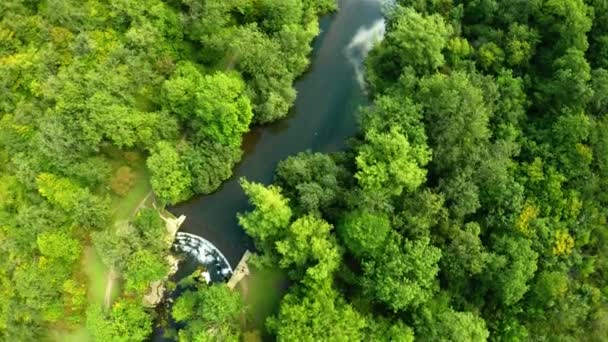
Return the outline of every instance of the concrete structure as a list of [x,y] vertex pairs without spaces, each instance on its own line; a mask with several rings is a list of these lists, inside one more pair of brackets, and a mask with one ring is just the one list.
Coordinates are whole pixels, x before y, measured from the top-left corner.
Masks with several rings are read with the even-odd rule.
[[226,285],[233,291],[236,286],[244,277],[249,275],[250,273],[247,262],[251,256],[251,252],[247,249],[243,256],[234,270],[232,276]]

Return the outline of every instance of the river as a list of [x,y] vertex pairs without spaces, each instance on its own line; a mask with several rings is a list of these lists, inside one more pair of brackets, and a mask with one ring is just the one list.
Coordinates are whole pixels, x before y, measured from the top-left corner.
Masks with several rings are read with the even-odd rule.
[[277,163],[284,158],[302,151],[334,152],[345,147],[345,141],[356,133],[356,111],[367,101],[362,84],[362,60],[373,44],[384,32],[381,9],[381,0],[339,0],[339,11],[332,15],[324,17],[320,22],[321,34],[315,39],[310,68],[295,84],[298,96],[288,117],[269,125],[253,127],[243,140],[243,159],[235,168],[233,176],[214,193],[197,197],[169,209],[176,216],[184,214],[187,218],[180,231],[203,237],[218,248],[234,268],[246,249],[254,250],[252,241],[237,223],[236,214],[248,210],[248,202],[238,182],[239,178],[244,177],[251,181],[267,184],[271,183]]

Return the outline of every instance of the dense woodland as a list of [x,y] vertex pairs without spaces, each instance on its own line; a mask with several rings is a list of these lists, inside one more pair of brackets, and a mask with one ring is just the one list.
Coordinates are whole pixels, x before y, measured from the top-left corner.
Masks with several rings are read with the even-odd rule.
[[254,209],[238,217],[263,254],[257,262],[287,270],[293,283],[276,316],[267,321],[267,327],[281,341],[605,341],[608,337],[608,84],[608,2],[601,0],[399,0],[387,12],[387,31],[384,41],[371,52],[367,60],[367,88],[374,103],[360,113],[360,132],[346,152],[330,155],[308,152],[285,159],[277,168],[274,184],[269,186],[241,181]]
[[[239,215],[239,222],[256,243],[258,267],[278,267],[288,272],[292,284],[276,315],[267,320],[268,330],[280,341],[605,341],[608,334],[608,91],[608,3],[603,0],[397,0],[387,7],[385,40],[371,51],[366,66],[367,90],[374,103],[360,112],[360,133],[345,152],[329,155],[305,152],[280,162],[273,186],[241,181],[253,209]],[[241,136],[252,124],[269,122],[285,116],[296,95],[292,82],[307,69],[311,41],[318,33],[318,16],[335,8],[334,0],[2,0],[0,10],[0,341],[36,341],[84,327],[96,341],[141,341],[149,338],[156,316],[141,300],[150,283],[167,275],[165,226],[156,209],[139,208],[148,178],[158,204],[172,204],[217,188],[240,159]],[[180,341],[236,341],[254,338],[239,331],[243,301],[223,285],[194,285],[177,298],[170,315],[178,324]],[[109,307],[94,299],[87,261],[92,253],[99,256],[104,265],[118,274],[120,292]],[[141,198],[133,196],[139,183],[144,184]]]
[[[142,341],[152,333],[153,311],[142,306],[142,297],[151,281],[163,278],[168,271],[164,224],[155,209],[144,209],[131,213],[145,196],[148,177],[159,204],[172,204],[196,194],[211,192],[230,176],[232,167],[241,158],[241,136],[254,123],[265,123],[285,116],[297,95],[291,84],[307,68],[311,40],[319,33],[317,17],[335,8],[334,0],[311,0],[1,0],[0,5],[0,307],[0,341],[36,341],[57,332],[70,331],[86,325],[93,338],[99,341]],[[121,292],[110,308],[91,299],[92,281],[87,260],[91,253],[119,275]],[[144,190],[139,198],[133,198],[135,184],[143,183]]]

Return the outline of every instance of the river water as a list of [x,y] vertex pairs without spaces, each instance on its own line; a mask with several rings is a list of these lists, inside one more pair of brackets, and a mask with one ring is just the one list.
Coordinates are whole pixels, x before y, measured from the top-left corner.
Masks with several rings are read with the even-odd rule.
[[362,61],[374,42],[380,39],[384,31],[381,9],[382,0],[339,0],[339,12],[322,19],[320,24],[322,32],[315,41],[310,70],[296,82],[297,99],[288,117],[269,125],[254,127],[245,137],[243,143],[244,154],[241,162],[235,168],[234,175],[212,194],[196,197],[169,210],[177,216],[184,214],[187,218],[180,231],[200,236],[213,244],[226,258],[234,268],[246,249],[253,250],[252,241],[237,223],[236,214],[248,210],[248,202],[237,180],[243,176],[252,181],[268,184],[272,181],[274,171],[279,161],[291,155],[307,150],[332,153],[345,147],[345,141],[356,133],[356,112],[361,105],[365,104],[366,98],[362,83]]

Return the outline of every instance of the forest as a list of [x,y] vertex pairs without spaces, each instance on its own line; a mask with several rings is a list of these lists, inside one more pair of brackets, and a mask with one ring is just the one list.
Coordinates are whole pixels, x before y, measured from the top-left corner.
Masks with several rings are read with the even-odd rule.
[[[238,215],[239,223],[256,244],[256,266],[285,270],[291,284],[274,315],[266,320],[267,332],[278,341],[607,341],[608,325],[608,3],[604,0],[397,0],[385,2],[386,34],[365,59],[365,78],[370,104],[358,112],[359,132],[344,151],[330,154],[305,151],[279,162],[272,185],[240,180],[252,208]],[[0,341],[149,341],[158,313],[141,302],[151,283],[167,276],[170,250],[162,208],[217,189],[229,177],[242,155],[242,136],[252,127],[285,118],[297,95],[292,83],[308,69],[312,41],[319,33],[319,16],[338,9],[335,0],[2,0],[0,10]],[[196,285],[184,290],[171,309],[178,341],[258,341],[240,328],[244,302],[224,285]]]
[[276,315],[265,322],[278,341],[604,341],[608,336],[608,228],[606,224],[608,199],[608,3],[598,0],[428,0],[398,0],[386,13],[387,32],[383,41],[373,49],[366,61],[366,81],[373,103],[359,113],[360,131],[346,151],[329,155],[305,151],[279,163],[272,186],[241,180],[253,208],[239,216],[240,223],[254,239],[261,254],[257,262],[286,270],[293,282]]
[[[319,33],[318,17],[336,8],[332,0],[85,0],[4,0],[0,4],[0,229],[0,341],[67,340],[69,332],[85,332],[71,337],[80,342],[87,336],[97,341],[144,341],[151,335],[156,312],[143,306],[140,300],[151,282],[164,278],[168,271],[165,225],[157,209],[216,189],[230,174],[241,157],[241,137],[254,124],[262,124],[284,117],[295,99],[294,80],[308,68],[312,39]],[[118,284],[106,287],[104,268]]]

